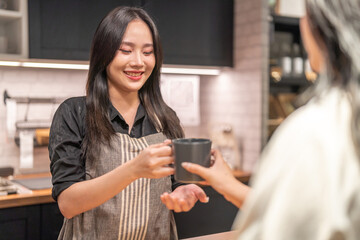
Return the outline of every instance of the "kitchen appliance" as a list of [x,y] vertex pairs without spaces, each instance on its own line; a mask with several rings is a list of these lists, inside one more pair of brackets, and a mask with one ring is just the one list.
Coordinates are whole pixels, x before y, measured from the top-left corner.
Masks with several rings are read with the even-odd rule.
[[17,193],[17,189],[15,185],[13,184],[8,180],[4,178],[0,177],[0,196],[6,195],[15,194]]
[[12,177],[7,178],[3,177],[0,177],[0,196],[15,194],[24,194],[33,192],[29,189],[17,183],[10,180],[11,178]]
[[51,176],[46,176],[48,177],[31,178],[21,179],[16,179],[12,180],[12,183],[16,183],[21,185],[31,190],[36,190],[52,188],[52,185]]

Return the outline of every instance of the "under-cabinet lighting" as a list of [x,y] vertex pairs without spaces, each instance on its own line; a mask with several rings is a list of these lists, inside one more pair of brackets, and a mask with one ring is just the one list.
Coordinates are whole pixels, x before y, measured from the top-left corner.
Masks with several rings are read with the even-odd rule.
[[162,73],[180,74],[184,74],[203,75],[218,75],[220,74],[220,70],[218,69],[213,69],[189,68],[183,68],[167,67],[163,67],[161,70]]
[[17,66],[15,67],[21,66],[21,62],[11,61],[0,61],[0,66]]
[[[40,62],[35,62],[23,60],[18,61],[0,61],[0,66],[26,67],[35,68],[42,68],[61,69],[84,70],[89,70],[89,65],[85,63],[84,64],[78,63],[72,63]],[[199,67],[195,68],[184,66],[165,66],[161,68],[161,73],[170,74],[181,74],[204,75],[220,75],[220,69],[214,67],[214,68],[205,67],[203,68]]]
[[87,64],[72,64],[54,63],[49,63],[31,62],[22,62],[21,65],[23,67],[42,68],[46,68],[65,69],[72,69],[83,70],[87,70],[89,69],[89,65]]

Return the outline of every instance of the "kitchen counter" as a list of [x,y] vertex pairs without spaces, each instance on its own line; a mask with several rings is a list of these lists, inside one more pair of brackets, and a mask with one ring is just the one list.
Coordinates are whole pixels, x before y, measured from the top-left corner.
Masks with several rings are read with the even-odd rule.
[[[28,193],[14,194],[4,196],[0,196],[0,209],[5,208],[16,207],[30,205],[55,202],[54,201],[51,195],[51,188],[48,189],[34,190]],[[250,177],[250,173],[238,170],[234,170],[234,176],[240,181],[247,183]],[[41,173],[39,174],[35,174],[23,175],[15,176],[14,179],[36,178],[43,177],[51,176],[50,173]]]
[[250,172],[246,172],[241,170],[233,170],[233,175],[240,181],[247,184],[249,182],[251,175],[251,173]]
[[[4,196],[0,196],[0,209],[5,208],[16,207],[30,205],[55,202],[54,201],[51,196],[51,188],[48,189],[34,190],[33,190],[28,193],[17,194],[13,194]],[[14,177],[14,179],[20,179],[33,178],[46,177],[50,176],[50,173],[42,173],[38,174],[21,175]]]
[[226,232],[207,235],[201,236],[191,238],[181,239],[184,240],[233,240],[236,234],[236,231],[230,231]]

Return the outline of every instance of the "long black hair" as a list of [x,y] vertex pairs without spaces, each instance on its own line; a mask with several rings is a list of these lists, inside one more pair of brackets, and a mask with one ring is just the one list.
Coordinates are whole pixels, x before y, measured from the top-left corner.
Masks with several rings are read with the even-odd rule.
[[152,123],[157,130],[163,132],[169,139],[183,137],[184,133],[179,120],[176,114],[163,100],[160,89],[160,72],[163,60],[162,50],[158,31],[153,21],[147,13],[142,9],[134,7],[117,7],[107,14],[99,24],[93,38],[90,55],[90,62],[86,90],[86,132],[83,144],[83,153],[88,156],[94,156],[97,150],[98,143],[110,144],[111,138],[116,134],[111,124],[109,117],[109,108],[110,102],[107,79],[106,69],[113,59],[121,43],[128,24],[135,19],[139,19],[146,23],[152,34],[155,59],[156,61],[155,66],[149,78],[139,91],[139,97]]

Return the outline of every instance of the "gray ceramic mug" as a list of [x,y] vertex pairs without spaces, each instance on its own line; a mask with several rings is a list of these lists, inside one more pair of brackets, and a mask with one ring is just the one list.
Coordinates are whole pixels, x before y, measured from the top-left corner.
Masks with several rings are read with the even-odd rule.
[[181,165],[182,162],[189,162],[198,164],[205,167],[210,167],[211,149],[211,140],[207,139],[197,138],[184,138],[182,139],[178,139],[172,140],[172,146],[173,150],[174,158],[175,175],[174,176],[176,181],[188,183],[195,183],[204,180],[199,176],[189,172],[184,169]]

